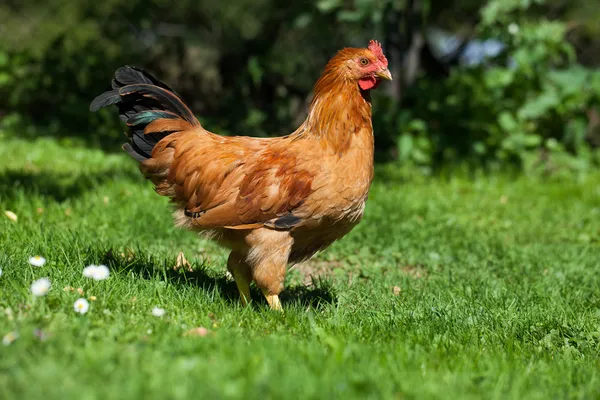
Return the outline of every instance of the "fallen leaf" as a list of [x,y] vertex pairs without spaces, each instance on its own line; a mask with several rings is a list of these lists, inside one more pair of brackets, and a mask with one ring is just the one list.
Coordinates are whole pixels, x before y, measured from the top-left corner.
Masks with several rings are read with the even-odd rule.
[[395,286],[392,288],[392,292],[394,296],[396,296],[400,295],[401,291],[401,288],[399,286]]
[[503,204],[507,204],[508,200],[508,197],[506,195],[502,195],[500,198],[500,203]]
[[65,215],[68,216],[69,216],[73,213],[72,212],[71,208],[67,208],[65,211]]
[[108,196],[104,196],[103,199],[104,204],[108,204],[109,202],[109,198]]
[[191,272],[193,270],[190,263],[189,263],[185,257],[183,252],[180,252],[177,257],[176,265],[172,269],[177,270],[182,267],[185,267],[186,271]]
[[17,215],[14,212],[10,211],[6,211],[3,213],[7,216],[6,217],[10,219],[11,221],[16,222],[18,219]]
[[210,332],[207,328],[203,327],[197,327],[187,330],[184,334],[184,336],[196,336],[203,337],[207,336]]
[[44,211],[44,209],[40,207],[37,208],[37,213],[40,214],[42,214]]
[[411,265],[408,265],[401,267],[401,271],[413,278],[417,279],[423,277],[427,275],[427,273],[422,266],[418,265],[415,266]]
[[127,261],[131,261],[133,260],[135,256],[134,252],[130,248],[126,248],[125,251],[120,253],[121,257],[127,260]]
[[77,292],[81,295],[85,294],[84,293],[84,290],[81,288],[77,288]]

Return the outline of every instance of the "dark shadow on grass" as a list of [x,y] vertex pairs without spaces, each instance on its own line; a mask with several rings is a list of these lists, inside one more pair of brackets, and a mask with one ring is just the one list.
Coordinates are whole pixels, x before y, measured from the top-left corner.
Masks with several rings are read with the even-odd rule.
[[[175,258],[170,267],[165,259],[161,261],[155,258],[136,251],[136,255],[126,255],[110,250],[100,257],[101,263],[106,265],[113,271],[120,273],[127,273],[132,272],[143,279],[158,279],[162,277],[173,284],[182,286],[189,285],[194,286],[206,292],[216,292],[227,301],[233,304],[239,302],[239,294],[235,282],[216,272],[208,269],[204,265],[194,266],[194,271],[187,271],[182,268],[174,271]],[[320,281],[317,287],[296,286],[285,289],[280,298],[284,307],[288,304],[297,304],[303,307],[309,307],[320,308],[327,304],[333,304],[337,299],[330,284]],[[266,307],[267,303],[260,290],[253,286],[251,292],[253,303]],[[98,258],[94,258],[89,264],[94,263]]]
[[8,170],[0,172],[0,198],[4,201],[13,200],[19,191],[23,191],[26,196],[38,196],[47,197],[55,201],[60,202],[70,199],[76,198],[108,181],[119,180],[141,181],[143,179],[137,171],[114,169],[108,169],[91,172],[84,172],[74,171],[70,173],[60,173],[41,169],[39,170]]

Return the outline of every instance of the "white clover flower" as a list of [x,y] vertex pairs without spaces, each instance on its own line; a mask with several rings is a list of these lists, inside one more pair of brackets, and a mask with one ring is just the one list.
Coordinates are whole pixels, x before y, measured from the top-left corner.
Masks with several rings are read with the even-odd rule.
[[50,280],[47,278],[42,278],[33,282],[31,286],[31,291],[33,295],[37,297],[44,296],[47,294],[50,289],[51,285]]
[[108,278],[110,274],[108,267],[104,265],[89,265],[83,269],[83,273],[84,277],[90,278],[96,280],[104,280]]
[[89,302],[84,298],[78,298],[74,303],[74,311],[77,313],[84,314],[88,312],[89,308]]
[[83,276],[87,278],[92,278],[94,274],[97,267],[96,265],[89,265],[83,269]]
[[108,278],[110,274],[110,272],[107,266],[103,265],[100,265],[96,267],[95,274],[94,273],[93,279],[98,280],[104,280]]
[[158,307],[154,307],[152,310],[152,315],[157,317],[161,317],[165,315],[165,309]]
[[46,259],[45,258],[38,255],[37,256],[31,257],[29,258],[29,262],[32,266],[41,267],[46,263]]
[[508,31],[511,35],[515,35],[519,33],[520,29],[518,25],[515,23],[510,23],[508,27]]

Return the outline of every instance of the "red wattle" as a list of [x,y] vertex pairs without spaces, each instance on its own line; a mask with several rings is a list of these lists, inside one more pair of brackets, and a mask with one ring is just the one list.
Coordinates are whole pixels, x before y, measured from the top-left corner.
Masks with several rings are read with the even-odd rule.
[[369,77],[363,78],[359,80],[359,87],[363,90],[368,90],[372,89],[377,86],[377,81],[375,77],[371,76]]

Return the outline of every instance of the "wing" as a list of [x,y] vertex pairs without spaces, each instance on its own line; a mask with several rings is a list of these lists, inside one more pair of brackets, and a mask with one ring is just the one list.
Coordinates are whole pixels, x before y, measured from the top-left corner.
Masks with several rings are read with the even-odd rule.
[[313,183],[318,172],[313,162],[306,157],[298,146],[274,146],[267,149],[259,156],[256,163],[244,174],[235,203],[236,213],[244,223],[262,223],[267,226],[278,229],[289,229],[302,223],[302,219],[294,215],[294,211],[298,209],[314,191]]
[[151,158],[142,164],[144,173],[155,183],[157,192],[170,197],[184,207],[185,215],[192,219],[194,225],[201,227],[224,227],[232,229],[245,229],[266,226],[276,229],[290,229],[301,224],[304,219],[293,214],[313,192],[315,179],[319,180],[314,156],[309,157],[297,141],[290,137],[267,139],[240,137],[223,137],[205,132],[200,134],[195,131],[178,133],[169,136],[156,146]]

